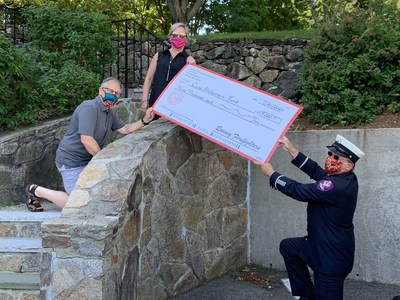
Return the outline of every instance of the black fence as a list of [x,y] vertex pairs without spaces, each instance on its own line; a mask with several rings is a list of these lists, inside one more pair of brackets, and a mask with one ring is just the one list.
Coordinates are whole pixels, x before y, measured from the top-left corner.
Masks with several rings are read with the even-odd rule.
[[130,89],[136,88],[142,85],[144,81],[150,61],[154,54],[169,47],[169,45],[162,39],[161,39],[148,30],[134,19],[125,19],[125,20],[112,21],[112,25],[117,35],[112,39],[116,62],[110,68],[110,75],[119,79],[124,86],[124,91],[125,97],[128,97]]
[[0,6],[0,31],[3,31],[6,37],[11,40],[14,45],[20,45],[24,43],[28,42],[28,40],[25,27],[23,26],[24,22],[21,14],[21,10],[17,8],[9,8],[4,4]]

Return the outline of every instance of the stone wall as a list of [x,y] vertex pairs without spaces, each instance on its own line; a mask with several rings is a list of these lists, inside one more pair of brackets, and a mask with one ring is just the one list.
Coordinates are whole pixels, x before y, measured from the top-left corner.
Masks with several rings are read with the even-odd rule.
[[216,276],[221,272],[247,263],[248,238],[247,234],[248,212],[246,200],[247,188],[247,160],[166,120],[159,120],[141,130],[113,142],[95,156],[83,172],[64,209],[61,218],[43,223],[42,228],[43,233],[44,261],[42,268],[41,299],[163,299],[186,291]]
[[0,133],[0,206],[19,203],[25,200],[25,186],[29,183],[35,183],[55,188],[62,188],[62,181],[54,163],[55,155],[55,151],[60,141],[68,126],[69,118],[64,118],[53,121],[47,122],[43,125],[26,128],[14,132]]
[[295,100],[299,98],[297,88],[299,81],[298,71],[303,63],[304,56],[303,49],[308,45],[309,41],[304,39],[295,38],[284,40],[255,40],[249,39],[231,40],[209,41],[195,41],[190,46],[190,51],[198,64],[204,67],[229,77],[243,82],[254,87],[289,100]]
[[[107,145],[91,162],[82,174],[60,218],[43,224],[43,259],[41,275],[41,299],[161,299],[184,292],[216,276],[221,272],[247,263],[247,218],[248,212],[246,200],[247,188],[247,160],[166,120],[159,120],[136,133],[123,137],[116,134],[111,135]],[[61,179],[55,167],[54,158],[56,147],[68,127],[69,117],[0,135],[1,204],[25,202],[25,187],[28,182],[35,182],[53,188],[61,188]],[[131,122],[139,119],[139,101],[124,99],[112,109],[126,122]]]
[[[255,40],[251,39],[217,40],[198,40],[190,39],[187,45],[187,52],[193,55],[199,65],[231,78],[235,79],[283,98],[295,101],[299,98],[297,87],[299,80],[298,72],[303,62],[303,51],[310,41],[303,39],[296,38],[284,40]],[[62,188],[62,182],[54,164],[55,150],[67,127],[69,118],[46,123],[45,127],[37,126],[22,130],[13,134],[0,134],[0,177],[5,179],[0,182],[0,205],[20,202],[25,196],[24,188],[26,184],[33,182],[56,189]],[[150,60],[156,49],[154,43],[147,41],[140,47],[130,45],[128,49],[132,50],[128,55],[128,63],[129,67],[135,66],[135,72],[130,72],[137,75],[139,70],[146,71]],[[131,115],[130,100],[124,100],[120,114],[124,121],[137,120],[138,114]],[[136,99],[141,99],[141,93],[136,91],[129,94]],[[125,62],[125,53],[121,50],[120,65]],[[123,65],[121,65],[119,77],[123,78]],[[124,48],[124,41],[119,41],[120,47]],[[118,136],[114,134],[110,138],[111,142]],[[150,56],[142,55],[149,52]],[[114,68],[115,77],[117,68]]]
[[[298,72],[302,65],[304,58],[304,48],[309,45],[310,40],[299,38],[295,38],[279,40],[275,39],[243,39],[203,40],[189,39],[185,51],[196,59],[196,63],[203,67],[252,86],[282,98],[294,101],[300,98],[297,87],[300,80]],[[125,75],[130,89],[138,88],[142,85],[152,58],[156,52],[161,50],[165,46],[159,41],[143,37],[146,41],[142,43],[142,37],[136,39],[130,38],[112,38],[117,63],[112,65],[110,75],[118,78],[125,83]],[[7,27],[6,36],[11,40],[15,39],[16,45],[28,41],[25,28],[17,27]],[[0,30],[5,30],[0,23]],[[129,92],[128,97],[133,97]]]
[[[34,183],[55,189],[63,189],[62,179],[54,163],[56,149],[68,126],[70,117],[59,119],[42,123],[42,124],[21,129],[17,131],[0,133],[0,206],[12,204],[17,204],[26,201],[25,190],[25,186],[30,183]],[[114,109],[121,119],[128,123],[139,119],[139,114],[137,110],[138,100],[125,99],[121,99],[120,102]],[[108,139],[108,143],[119,137],[116,133],[112,133]]]
[[[189,39],[185,50],[194,57],[199,65],[216,72],[283,98],[295,101],[300,97],[297,88],[300,79],[298,73],[304,59],[304,48],[311,42],[305,39],[297,38],[283,40],[261,39],[244,39],[204,40]],[[144,80],[149,64],[157,49],[153,42],[149,41],[145,42],[141,45],[129,45],[129,51],[126,55],[124,41],[120,41],[113,46],[120,47],[119,56],[119,68],[114,64],[112,75],[117,76],[124,82],[125,70],[125,64],[127,60],[128,74],[128,82],[140,82],[140,71]]]
[[[162,299],[185,291],[215,276],[220,272],[248,262],[284,270],[284,265],[277,246],[282,238],[305,234],[306,223],[304,205],[296,202],[269,188],[266,179],[259,170],[242,158],[167,121],[160,120],[135,133],[122,138],[115,136],[110,140],[116,140],[97,155],[83,173],[61,218],[43,224],[43,242],[44,250],[41,279],[42,299]],[[325,146],[331,143],[338,133],[344,135],[361,147],[367,155],[357,163],[356,171],[360,185],[358,206],[355,217],[356,251],[355,265],[349,278],[398,284],[399,280],[398,246],[400,225],[399,220],[400,207],[393,196],[398,194],[399,179],[395,153],[399,146],[400,131],[396,129],[372,129],[368,130],[336,130],[289,132],[290,139],[305,152],[318,161],[323,161]],[[40,153],[46,147],[27,146],[37,140],[43,145],[61,135],[64,120],[60,120],[1,137],[1,184],[7,184],[10,189],[14,188],[13,182],[23,182],[29,164],[22,159],[30,154]],[[276,169],[303,182],[308,180],[305,175],[293,170],[287,153],[278,149],[270,161]],[[137,120],[139,102],[125,100],[115,108],[124,120]],[[248,166],[251,166],[248,179]],[[247,192],[247,181],[250,188]]]

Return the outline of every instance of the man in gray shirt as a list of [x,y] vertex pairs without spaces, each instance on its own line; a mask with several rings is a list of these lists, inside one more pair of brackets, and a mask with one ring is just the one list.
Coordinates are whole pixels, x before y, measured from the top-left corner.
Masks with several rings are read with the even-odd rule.
[[72,117],[66,133],[60,143],[56,152],[56,165],[62,176],[64,185],[65,191],[59,191],[53,190],[34,184],[29,184],[26,188],[28,199],[27,206],[29,210],[34,212],[43,211],[41,204],[41,199],[44,198],[63,208],[68,200],[69,195],[75,186],[80,174],[95,154],[97,154],[103,147],[108,136],[111,131],[116,131],[121,134],[127,134],[137,130],[148,124],[154,117],[152,110],[146,112],[145,116],[140,120],[134,123],[126,124],[116,116],[114,112],[110,109],[117,102],[122,90],[122,84],[116,79],[111,77],[103,80],[99,89],[99,94],[95,99],[82,102],[75,110]]

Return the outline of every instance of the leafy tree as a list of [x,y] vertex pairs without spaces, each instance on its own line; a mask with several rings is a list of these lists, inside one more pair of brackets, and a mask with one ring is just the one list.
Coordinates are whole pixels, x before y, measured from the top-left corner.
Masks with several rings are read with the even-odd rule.
[[206,0],[201,7],[199,9],[197,13],[193,18],[188,24],[192,34],[199,34],[200,29],[205,29],[209,21],[212,14],[212,13],[209,8],[209,5]]
[[269,13],[269,18],[271,18],[271,27],[265,29],[282,30],[304,28],[306,25],[306,20],[307,16],[306,14],[308,9],[306,1],[302,0],[268,0],[267,3],[267,9]]
[[154,23],[155,27],[158,23],[162,33],[167,34],[168,34],[171,23],[170,24],[171,16],[171,15],[167,5],[164,0],[154,0],[156,15],[155,13],[156,18],[156,22],[153,22],[151,18],[148,18],[148,22],[147,23],[143,23],[146,27],[152,31],[157,33],[156,27],[153,28],[149,26],[149,23]]
[[246,1],[242,0],[224,0],[220,1],[211,2],[210,9],[212,13],[209,22],[211,29],[221,32],[233,32],[256,31],[262,30],[262,28],[268,27],[269,20],[268,17],[268,13],[265,6],[265,1],[261,0],[250,0]]
[[320,0],[308,0],[308,5],[310,9],[313,19],[315,23],[316,27],[321,27],[321,23],[324,24],[330,24],[334,22],[342,11],[345,11],[345,6],[348,5],[353,6],[355,1],[353,0],[332,0],[327,2]]
[[[315,26],[319,28],[324,25],[334,24],[336,22],[341,18],[341,16],[350,12],[355,8],[361,8],[365,9],[369,7],[371,1],[367,0],[311,0],[307,0],[310,13]],[[387,5],[391,0],[386,1],[382,1],[382,5]]]
[[296,1],[292,0],[222,0],[218,1],[212,1],[206,13],[209,19],[206,23],[210,26],[209,31],[215,30],[221,32],[241,32],[252,31],[275,30],[299,28],[303,27],[305,23],[304,18],[304,13],[307,9],[307,2],[303,0]]

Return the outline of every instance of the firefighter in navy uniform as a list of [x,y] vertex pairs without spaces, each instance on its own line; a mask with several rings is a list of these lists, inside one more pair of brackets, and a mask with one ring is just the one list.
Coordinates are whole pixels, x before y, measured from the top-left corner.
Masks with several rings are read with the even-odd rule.
[[[353,172],[356,161],[365,154],[357,146],[338,134],[336,140],[328,149],[328,155],[325,161],[325,167],[321,168],[318,164],[297,150],[286,136],[279,140],[279,145],[293,157],[292,164],[299,168],[313,179],[316,183],[303,184],[289,178],[275,171],[270,163],[255,163],[261,166],[262,173],[269,177],[270,186],[299,201],[307,202],[307,236],[284,239],[280,245],[280,251],[284,259],[289,278],[293,296],[300,296],[301,300],[311,299],[338,300],[343,299],[343,286],[345,278],[351,271],[353,266],[355,245],[353,219],[357,201],[358,187],[357,177]],[[314,278],[314,284],[309,273],[308,266],[313,270]]]

